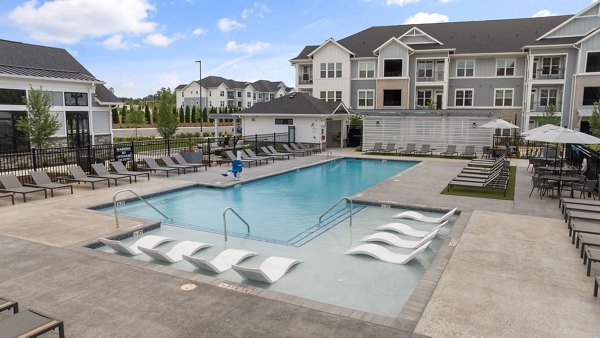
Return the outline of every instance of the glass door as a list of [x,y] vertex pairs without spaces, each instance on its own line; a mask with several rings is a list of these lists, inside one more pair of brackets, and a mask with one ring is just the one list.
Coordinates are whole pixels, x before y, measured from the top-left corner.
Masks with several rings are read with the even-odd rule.
[[90,144],[90,139],[89,120],[87,112],[66,112],[67,138],[68,146],[73,147],[79,147],[86,146]]

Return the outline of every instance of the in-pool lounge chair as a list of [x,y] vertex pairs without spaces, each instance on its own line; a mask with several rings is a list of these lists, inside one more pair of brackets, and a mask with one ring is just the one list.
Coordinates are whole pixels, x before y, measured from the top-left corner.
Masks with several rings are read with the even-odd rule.
[[372,149],[369,149],[365,150],[365,153],[372,152],[381,152],[383,149],[383,143],[381,142],[375,142]]
[[109,188],[110,186],[110,180],[107,178],[101,178],[97,177],[89,176],[85,173],[81,167],[77,166],[73,167],[69,167],[68,169],[71,174],[71,177],[58,177],[59,181],[68,182],[87,183],[91,183],[93,191],[95,189],[95,183],[102,182],[107,182]]
[[20,338],[31,337],[37,337],[45,333],[58,329],[58,338],[65,338],[63,321],[51,317],[38,311],[27,309],[10,316],[4,319],[0,320],[0,337],[16,337]]
[[432,241],[429,241],[419,247],[408,254],[395,253],[380,245],[370,243],[364,244],[359,245],[345,252],[345,254],[349,254],[356,255],[356,254],[367,255],[380,260],[391,263],[398,264],[405,264],[409,262],[418,255],[429,247]]
[[186,174],[186,170],[189,169],[193,169],[196,173],[197,169],[197,166],[176,164],[169,156],[164,155],[160,157],[166,167],[173,168],[181,169],[182,169],[184,174]]
[[44,188],[40,188],[26,187],[21,184],[17,177],[13,174],[9,174],[5,175],[0,175],[0,182],[4,188],[0,190],[0,192],[5,192],[17,194],[22,194],[24,203],[26,202],[26,195],[30,193],[41,192],[45,193],[45,198],[47,198],[47,192]]
[[232,265],[237,264],[247,258],[256,255],[259,253],[236,249],[226,249],[218,254],[214,259],[210,260],[200,257],[196,257],[188,255],[183,255],[183,259],[184,259],[196,267],[200,269],[217,273],[221,273],[230,269]]
[[407,211],[396,214],[391,218],[406,218],[415,220],[423,222],[435,223],[439,223],[444,221],[450,218],[456,212],[457,208],[454,208],[444,215],[440,217],[429,217],[415,211]]
[[179,168],[168,167],[166,166],[161,166],[152,158],[144,158],[144,161],[148,167],[148,170],[155,172],[160,171],[165,172],[167,177],[169,176],[169,172],[175,170],[176,170],[178,175],[180,174]]
[[0,198],[6,198],[10,197],[12,201],[13,206],[15,203],[14,197],[14,193],[0,193]]
[[99,239],[102,243],[110,247],[115,251],[126,255],[130,255],[134,256],[143,253],[137,248],[140,246],[147,248],[154,248],[159,245],[168,242],[175,240],[170,238],[160,236],[152,235],[146,235],[138,240],[130,246],[125,245],[122,241],[115,240],[103,238]]
[[288,153],[280,153],[276,152],[274,153],[270,151],[267,147],[262,146],[261,149],[262,150],[264,154],[271,156],[275,158],[286,159],[286,158],[289,159],[292,154]]
[[252,280],[271,284],[277,281],[286,274],[291,267],[302,262],[301,260],[287,258],[283,257],[271,256],[266,259],[259,267],[248,267],[237,265],[232,265],[232,269],[245,278]]
[[165,252],[159,250],[154,247],[146,247],[142,245],[138,245],[138,249],[145,254],[156,260],[168,263],[175,263],[182,260],[182,255],[191,255],[195,253],[200,250],[214,246],[210,244],[198,242],[185,240],[175,244],[172,248]]
[[43,188],[50,191],[52,198],[53,196],[53,191],[57,189],[65,189],[69,188],[72,195],[73,193],[73,189],[72,185],[53,182],[45,171],[35,171],[30,173],[31,176],[35,184],[24,184],[27,186],[35,187],[39,188]]
[[92,168],[96,174],[95,178],[96,177],[105,178],[114,180],[116,187],[118,184],[117,180],[122,179],[128,179],[130,184],[132,183],[132,177],[128,175],[115,174],[111,174],[105,166],[101,163],[94,163],[93,165],[92,163]]
[[129,171],[122,162],[118,161],[113,161],[115,162],[111,162],[111,165],[116,172],[121,175],[127,175],[133,177],[135,182],[137,182],[137,177],[140,176],[147,176],[148,181],[150,178],[150,174],[151,173],[147,172]]
[[275,149],[274,146],[267,146],[267,149],[270,151],[271,155],[288,155],[288,159],[291,154],[295,159],[295,153],[287,152],[280,152]]
[[413,240],[408,240],[396,235],[389,232],[378,232],[364,237],[359,241],[368,242],[380,242],[388,244],[397,247],[405,248],[410,249],[414,249],[419,247],[425,243],[433,239],[437,234],[440,228],[437,227],[427,235],[420,240],[417,241]]
[[439,224],[431,230],[429,231],[418,230],[411,227],[403,223],[390,223],[377,227],[376,230],[383,230],[392,231],[413,237],[421,238],[429,235],[433,232],[436,232],[448,223],[445,221]]
[[205,171],[207,171],[207,165],[202,163],[197,163],[187,162],[183,156],[179,153],[178,153],[174,155],[175,160],[181,165],[186,165],[195,167],[195,170],[200,167],[204,167]]

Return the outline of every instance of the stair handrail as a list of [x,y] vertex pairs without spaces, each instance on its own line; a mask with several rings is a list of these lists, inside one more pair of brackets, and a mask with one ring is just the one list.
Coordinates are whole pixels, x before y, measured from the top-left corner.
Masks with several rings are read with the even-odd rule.
[[119,221],[117,207],[117,202],[116,197],[120,194],[125,192],[129,192],[135,196],[135,197],[143,202],[161,215],[166,219],[170,219],[167,215],[158,209],[139,195],[132,190],[130,189],[123,189],[114,193],[113,198],[113,206],[115,217],[116,224],[116,228],[119,228]]
[[226,214],[229,210],[230,211],[235,215],[245,224],[247,228],[248,234],[250,234],[250,227],[247,221],[236,212],[232,207],[229,207],[225,209],[223,213],[223,220],[224,234],[224,238],[226,242],[227,240],[227,227]]
[[340,200],[335,203],[328,209],[319,217],[319,223],[321,223],[323,217],[337,206],[342,202],[347,201],[349,201],[350,205],[350,215],[349,222],[351,227],[352,225],[353,203],[352,199],[349,197],[347,196],[340,199]]

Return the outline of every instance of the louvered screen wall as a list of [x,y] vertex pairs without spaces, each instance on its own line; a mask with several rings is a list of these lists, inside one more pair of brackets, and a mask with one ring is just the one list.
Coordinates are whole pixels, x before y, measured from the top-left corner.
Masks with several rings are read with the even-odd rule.
[[[416,116],[396,117],[385,117],[365,116],[363,122],[363,149],[372,149],[375,142],[382,142],[384,147],[386,143],[395,143],[397,147],[405,147],[409,143],[416,143],[418,148],[422,144],[429,144],[439,152],[445,151],[448,144],[456,145],[459,152],[463,152],[466,145],[475,145],[477,153],[481,154],[481,147],[492,145],[493,130],[478,127],[490,121],[490,117],[422,117]],[[477,127],[473,127],[474,121]]]

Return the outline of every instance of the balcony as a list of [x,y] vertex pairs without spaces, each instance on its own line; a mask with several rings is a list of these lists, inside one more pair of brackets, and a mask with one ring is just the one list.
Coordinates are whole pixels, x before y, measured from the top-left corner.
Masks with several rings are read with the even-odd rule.
[[533,80],[560,80],[564,79],[565,75],[564,69],[558,68],[553,69],[543,68],[537,68],[539,69],[534,69],[532,76]]
[[298,84],[301,85],[312,85],[313,83],[313,81],[312,76],[303,75],[305,76],[298,77]]
[[562,107],[562,103],[560,100],[552,99],[548,99],[550,100],[545,100],[535,101],[531,102],[530,109],[531,112],[545,112],[547,107],[552,105],[556,107],[556,111],[557,113],[561,111]]
[[431,71],[429,72],[424,72],[426,73],[419,72],[418,76],[417,77],[417,82],[440,82],[444,81],[444,72],[442,71]]

